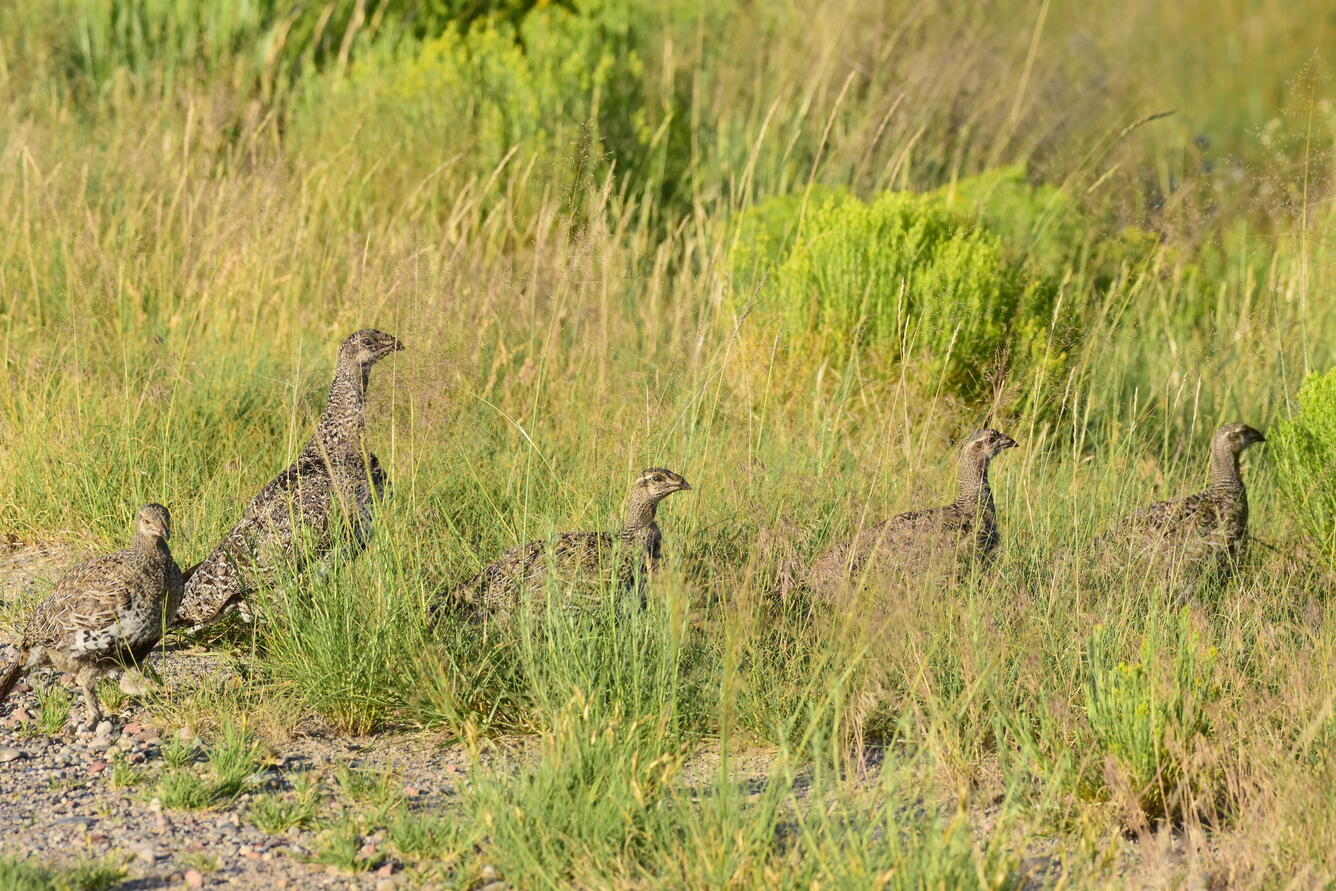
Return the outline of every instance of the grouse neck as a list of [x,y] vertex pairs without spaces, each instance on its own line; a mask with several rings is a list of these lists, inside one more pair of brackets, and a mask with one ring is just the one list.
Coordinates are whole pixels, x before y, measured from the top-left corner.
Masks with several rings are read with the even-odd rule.
[[627,510],[625,522],[620,532],[621,539],[630,542],[645,542],[657,531],[656,514],[658,499],[652,499],[636,491],[631,497]]
[[132,549],[140,553],[155,557],[161,557],[169,554],[167,542],[158,535],[137,531],[132,540]]
[[959,491],[957,504],[963,506],[992,505],[991,491],[988,477],[989,459],[962,459],[960,467]]
[[1211,456],[1210,487],[1213,491],[1233,493],[1242,493],[1244,489],[1240,469],[1240,454],[1223,442],[1213,447]]
[[370,365],[345,360],[341,358],[336,368],[325,408],[317,425],[315,434],[304,450],[307,457],[330,456],[349,447],[360,448],[365,422],[366,395],[369,382]]

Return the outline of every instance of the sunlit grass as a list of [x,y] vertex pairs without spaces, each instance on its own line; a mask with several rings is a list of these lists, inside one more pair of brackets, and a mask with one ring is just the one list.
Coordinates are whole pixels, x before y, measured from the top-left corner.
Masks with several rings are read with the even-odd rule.
[[[371,324],[408,346],[372,373],[368,440],[393,482],[366,553],[316,576],[284,578],[254,598],[259,621],[198,636],[230,670],[143,698],[158,723],[194,728],[201,742],[170,738],[158,776],[113,767],[116,783],[180,809],[227,807],[254,785],[260,735],[281,740],[309,718],[342,735],[428,732],[469,752],[470,776],[438,814],[417,811],[392,776],[361,766],[257,792],[246,818],[267,832],[316,831],[316,862],[358,872],[382,862],[373,835],[444,886],[481,885],[489,865],[514,887],[1013,887],[1037,859],[1074,886],[1124,881],[1148,855],[1129,831],[1180,831],[1205,840],[1198,857],[1223,882],[1320,885],[1332,881],[1334,578],[1265,446],[1244,459],[1257,546],[1244,573],[1179,607],[1153,579],[1090,571],[1092,539],[1130,509],[1202,486],[1210,431],[1234,419],[1265,429],[1289,412],[1303,377],[1336,361],[1329,178],[1332,113],[1316,88],[1329,61],[1312,55],[1322,4],[1231,0],[1212,12],[1140,2],[1093,9],[1009,1],[984,7],[908,3],[599,6],[547,4],[514,44],[506,25],[434,42],[392,4],[361,19],[337,2],[317,35],[317,7],[299,11],[281,36],[275,5],[204,4],[200,21],[177,21],[171,4],[44,0],[0,9],[0,295],[0,355],[12,384],[0,391],[0,528],[26,539],[76,538],[90,550],[123,546],[134,510],[150,499],[173,508],[179,562],[199,560],[309,435],[342,336]],[[1045,185],[1027,206],[992,202],[985,213],[1021,273],[1040,261],[1053,300],[1038,318],[1006,318],[997,340],[957,343],[977,320],[939,299],[926,331],[895,302],[903,283],[865,281],[872,264],[831,262],[841,325],[817,350],[775,319],[808,319],[814,292],[738,262],[761,251],[743,215],[773,196],[790,195],[795,215],[827,186],[872,202],[889,189],[951,195],[974,174],[1006,168]],[[629,479],[651,464],[683,472],[696,491],[662,505],[665,559],[643,608],[557,609],[563,591],[508,626],[431,620],[438,595],[511,546],[565,530],[616,528]],[[987,422],[1021,440],[992,470],[1003,541],[994,565],[959,580],[917,578],[903,590],[861,589],[837,610],[802,587],[802,567],[832,542],[895,512],[950,500],[958,437]],[[62,733],[72,698],[57,686],[40,695],[39,732]],[[537,736],[519,765],[491,757],[498,737]],[[1126,237],[1141,248],[1103,265],[1095,241]],[[869,342],[863,307],[875,292],[887,343]],[[1076,232],[1054,230],[1058,201],[1078,219]]]

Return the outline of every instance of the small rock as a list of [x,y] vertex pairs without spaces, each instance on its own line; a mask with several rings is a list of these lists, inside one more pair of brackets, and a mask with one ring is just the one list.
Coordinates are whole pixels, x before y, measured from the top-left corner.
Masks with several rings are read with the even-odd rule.
[[130,850],[136,859],[145,864],[152,864],[158,857],[158,852],[152,845],[141,843],[131,847]]
[[395,868],[393,863],[386,863],[376,869],[376,875],[383,877],[393,876]]
[[25,709],[21,708],[17,708],[10,714],[10,719],[17,724],[27,723],[31,718],[31,714]]
[[255,860],[256,859],[260,859],[261,855],[259,852],[246,848],[245,848],[239,852],[243,858]]
[[23,757],[24,753],[17,749],[9,747],[0,748],[0,763],[6,763],[11,762]]
[[89,764],[88,773],[94,775],[99,774],[106,770],[107,766],[107,761],[98,759],[100,760],[95,760]]
[[126,724],[123,729],[123,733],[130,736],[135,736],[139,735],[143,728],[141,724],[137,722],[131,722]]
[[137,734],[142,741],[147,742],[152,742],[156,741],[160,738],[161,730],[156,726],[150,725],[142,728],[142,730]]
[[108,836],[103,833],[98,832],[92,833],[87,836],[89,842],[93,845],[100,846],[108,844],[109,840]]
[[413,786],[405,787],[404,793],[406,797],[413,798],[419,797],[422,793],[422,790]]
[[161,833],[170,832],[173,828],[173,824],[169,818],[164,815],[159,814],[155,822],[155,831]]
[[183,742],[188,742],[195,739],[196,735],[193,730],[189,726],[185,726],[178,729],[176,733],[176,737]]
[[202,888],[204,884],[204,878],[202,873],[196,869],[190,869],[185,872],[184,880],[187,887],[194,888]]
[[499,870],[494,866],[490,864],[484,864],[480,870],[480,878],[485,883],[490,883],[498,881],[501,877]]
[[375,885],[376,891],[390,891],[396,887],[395,882],[389,879],[382,878],[377,881]]
[[495,881],[487,883],[478,891],[507,891],[507,885],[502,881]]
[[163,806],[159,797],[153,797],[148,804],[148,809],[152,812],[157,813],[161,813]]
[[93,736],[98,739],[109,739],[113,730],[113,726],[110,720],[103,720],[97,724]]

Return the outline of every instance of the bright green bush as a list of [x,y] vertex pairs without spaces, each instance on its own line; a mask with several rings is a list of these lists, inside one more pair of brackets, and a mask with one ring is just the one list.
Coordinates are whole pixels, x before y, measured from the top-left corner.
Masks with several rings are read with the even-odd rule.
[[[578,13],[557,5],[538,7],[517,21],[495,18],[476,21],[467,29],[453,24],[427,41],[382,41],[356,63],[347,77],[316,78],[305,86],[294,110],[291,132],[298,152],[313,164],[345,164],[349,174],[366,180],[375,193],[429,201],[440,195],[453,206],[462,187],[479,189],[495,175],[514,182],[517,170],[531,193],[567,199],[602,181],[609,171],[660,199],[676,188],[690,157],[685,118],[676,116],[677,93],[656,81],[654,86],[630,22],[616,7],[587,2]],[[567,207],[577,218],[583,207]]]
[[758,309],[815,356],[846,355],[856,347],[871,347],[890,361],[911,361],[948,392],[969,398],[987,395],[992,370],[1002,367],[1025,395],[1053,378],[1079,340],[1080,313],[1090,290],[1107,286],[1121,271],[1148,258],[1155,239],[1134,230],[1113,232],[1091,220],[1071,197],[1055,187],[1030,185],[1020,168],[1002,168],[923,194],[888,191],[868,201],[823,186],[770,199],[741,216],[730,261],[739,298],[744,301],[767,273],[771,275]]
[[1113,762],[1093,765],[1094,772],[1086,781],[1087,789],[1102,796],[1112,792],[1111,783],[1121,779],[1147,819],[1176,819],[1184,814],[1187,803],[1198,799],[1206,783],[1188,766],[1196,746],[1212,734],[1208,711],[1220,694],[1214,679],[1214,651],[1202,650],[1184,611],[1175,629],[1151,628],[1143,641],[1139,660],[1132,664],[1117,658],[1113,631],[1099,627],[1088,640],[1085,655],[1084,695],[1086,715],[1096,748]]
[[[808,205],[796,235],[775,269],[760,301],[759,312],[778,321],[783,330],[823,355],[845,355],[859,345],[876,346],[889,360],[910,359],[953,392],[974,396],[983,390],[985,374],[1004,350],[1028,366],[1049,351],[1056,290],[1050,283],[1024,276],[1018,266],[1007,261],[1000,238],[948,209],[939,198],[891,191],[868,203],[853,197],[826,196]],[[763,219],[793,217],[796,209],[791,198],[773,206],[763,205],[754,212]],[[769,234],[778,231],[776,222],[750,223]],[[757,261],[743,252],[743,261],[754,269]]]
[[1277,422],[1268,433],[1269,453],[1282,492],[1305,531],[1319,551],[1330,560],[1336,560],[1336,368],[1323,373],[1311,373],[1298,391],[1298,410]]

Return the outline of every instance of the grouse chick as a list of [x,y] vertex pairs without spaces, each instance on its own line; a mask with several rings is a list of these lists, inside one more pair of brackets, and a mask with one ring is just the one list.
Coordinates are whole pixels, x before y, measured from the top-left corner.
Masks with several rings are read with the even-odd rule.
[[119,673],[127,665],[141,664],[160,639],[163,630],[182,598],[182,574],[168,547],[171,530],[170,512],[160,504],[148,504],[139,512],[130,548],[79,564],[59,578],[51,595],[36,609],[21,638],[18,657],[0,677],[0,703],[23,675],[45,664],[75,676],[84,697],[87,727],[94,727],[102,715],[94,688],[100,676]]
[[867,569],[882,568],[914,569],[927,560],[983,561],[990,557],[999,541],[995,506],[988,475],[991,460],[1003,451],[1018,446],[1015,440],[993,429],[982,429],[969,436],[961,446],[959,462],[959,492],[955,502],[945,506],[903,513],[867,529],[852,539],[830,548],[812,565],[811,580],[820,587],[862,576]]
[[188,571],[184,597],[175,618],[176,626],[204,627],[238,606],[246,616],[244,598],[254,591],[265,574],[281,565],[300,572],[311,562],[321,563],[331,557],[339,531],[347,531],[346,542],[354,555],[362,549],[371,532],[373,502],[383,496],[387,481],[378,459],[364,448],[367,392],[372,365],[404,346],[393,336],[368,328],[346,338],[340,349],[327,402],[314,434],[292,464],[267,484],[245,509],[242,516],[204,561]]
[[499,619],[514,613],[526,593],[542,595],[551,571],[557,578],[588,584],[611,579],[619,591],[630,590],[658,566],[662,550],[662,533],[656,521],[657,504],[669,495],[693,488],[682,476],[663,468],[650,468],[641,472],[632,485],[624,524],[618,532],[573,532],[560,534],[549,540],[533,541],[510,550],[450,593],[451,600],[471,606],[480,615]]
[[1244,423],[1232,423],[1219,428],[1211,442],[1209,484],[1204,491],[1177,499],[1156,502],[1124,519],[1102,537],[1102,543],[1111,551],[1121,552],[1122,557],[1147,557],[1169,560],[1166,568],[1232,571],[1245,558],[1247,547],[1248,501],[1240,470],[1240,455],[1252,444],[1266,442],[1263,434]]

